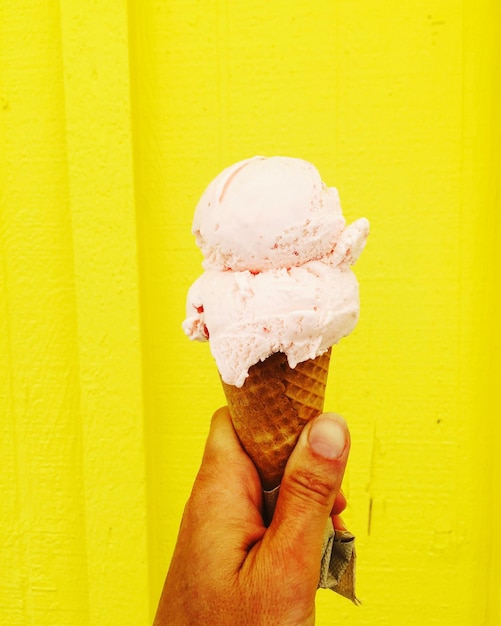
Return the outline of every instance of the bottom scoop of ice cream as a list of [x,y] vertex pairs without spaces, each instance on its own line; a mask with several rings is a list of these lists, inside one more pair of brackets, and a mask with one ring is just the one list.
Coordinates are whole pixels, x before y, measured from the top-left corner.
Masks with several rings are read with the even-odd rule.
[[357,322],[359,313],[358,283],[350,267],[336,267],[320,261],[312,261],[302,266],[259,273],[206,271],[192,286],[188,295],[188,316],[183,325],[185,331],[192,339],[203,340],[210,339],[210,347],[222,378],[228,385],[242,386],[252,365],[277,352],[285,353],[291,367],[305,360],[315,358],[352,331]]

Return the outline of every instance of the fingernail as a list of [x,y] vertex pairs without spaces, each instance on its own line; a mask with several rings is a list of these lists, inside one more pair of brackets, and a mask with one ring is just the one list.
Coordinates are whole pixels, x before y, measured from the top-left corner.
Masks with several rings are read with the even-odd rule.
[[344,450],[346,443],[346,438],[345,431],[339,422],[342,418],[327,413],[316,419],[312,425],[309,434],[309,443],[312,450],[318,455],[331,460],[340,457]]

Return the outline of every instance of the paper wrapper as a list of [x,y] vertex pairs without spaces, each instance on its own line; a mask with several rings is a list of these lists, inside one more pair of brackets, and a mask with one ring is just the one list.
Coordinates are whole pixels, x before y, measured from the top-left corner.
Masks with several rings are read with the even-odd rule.
[[[242,445],[255,464],[263,487],[265,523],[269,523],[272,517],[286,463],[305,424],[311,419],[322,413],[330,358],[330,350],[315,359],[302,362],[290,369],[285,354],[277,353],[250,368],[248,377],[241,388],[222,383],[235,429]],[[358,604],[355,592],[355,559],[354,536],[346,531],[335,531],[330,518],[325,533],[318,588],[330,588]]]

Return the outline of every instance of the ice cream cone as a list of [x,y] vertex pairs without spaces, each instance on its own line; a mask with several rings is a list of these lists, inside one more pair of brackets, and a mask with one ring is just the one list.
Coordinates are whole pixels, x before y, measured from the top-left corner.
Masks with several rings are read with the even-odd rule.
[[268,491],[273,489],[280,484],[287,461],[305,424],[323,411],[324,400],[331,349],[316,358],[299,363],[295,368],[289,367],[285,354],[277,353],[256,364],[250,368],[248,377],[241,388],[222,382],[234,426],[242,445],[253,461],[258,471],[263,488]]

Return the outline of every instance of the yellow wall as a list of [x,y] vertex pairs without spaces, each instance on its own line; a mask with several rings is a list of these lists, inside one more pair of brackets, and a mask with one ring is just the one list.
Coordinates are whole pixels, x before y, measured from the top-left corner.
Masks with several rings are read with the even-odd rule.
[[15,626],[150,624],[174,542],[181,513],[197,468],[212,411],[224,401],[208,347],[188,342],[181,331],[186,290],[200,270],[200,257],[190,233],[193,209],[206,184],[224,165],[255,154],[299,156],[315,162],[328,184],[338,186],[347,219],[367,215],[373,227],[370,242],[356,269],[361,284],[362,314],[358,329],[335,350],[326,407],[343,413],[351,425],[353,448],[345,486],[350,505],[345,518],[358,540],[358,609],[328,591],[319,594],[317,624],[499,626],[501,622],[501,467],[500,336],[497,320],[501,319],[499,201],[501,126],[499,109],[501,10],[497,0],[318,0],[183,0],[111,2],[16,0],[0,3],[0,236],[1,251],[0,376],[0,623]]

